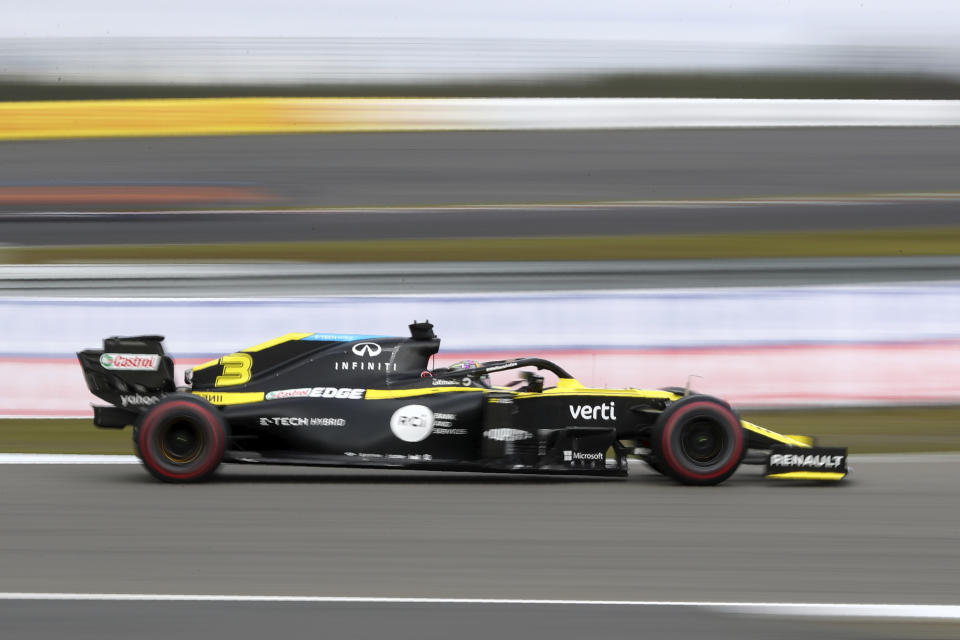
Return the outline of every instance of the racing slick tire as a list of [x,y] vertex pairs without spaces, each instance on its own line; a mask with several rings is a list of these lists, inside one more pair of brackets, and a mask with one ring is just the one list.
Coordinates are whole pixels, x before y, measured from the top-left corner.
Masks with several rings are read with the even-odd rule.
[[746,451],[746,437],[739,418],[727,403],[713,397],[702,395],[692,395],[672,403],[658,418],[651,440],[653,458],[666,474],[685,484],[694,485],[716,485],[727,479],[736,471]]
[[210,403],[198,397],[184,394],[168,396],[144,413],[135,424],[133,436],[136,453],[150,474],[162,481],[175,483],[198,482],[209,478],[219,466],[224,455],[228,438],[228,426],[218,410]]

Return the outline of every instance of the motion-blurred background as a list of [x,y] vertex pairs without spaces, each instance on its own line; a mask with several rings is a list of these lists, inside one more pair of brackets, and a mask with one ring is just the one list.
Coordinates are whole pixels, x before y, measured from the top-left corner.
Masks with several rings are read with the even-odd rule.
[[[0,27],[0,251],[5,329],[0,340],[1,413],[9,417],[82,417],[90,404],[70,354],[111,334],[160,332],[184,366],[293,330],[400,332],[408,320],[431,317],[452,359],[537,352],[562,360],[589,384],[623,386],[693,385],[752,409],[805,409],[770,416],[864,450],[958,448],[954,403],[960,400],[957,195],[960,49],[955,42],[958,13],[950,3],[594,2],[588,12],[574,2],[450,4],[438,2],[271,3],[175,2],[156,7],[96,0],[9,6]],[[5,447],[46,450],[34,425]],[[128,447],[84,437],[77,447]],[[906,414],[916,433],[900,436]]]
[[[403,334],[408,322],[429,318],[444,341],[438,364],[536,353],[555,360],[591,386],[691,386],[729,399],[752,421],[865,453],[960,451],[960,9],[949,1],[665,1],[314,2],[49,0],[0,7],[0,452],[131,453],[129,433],[92,429],[90,403],[74,354],[110,335],[163,333],[180,369],[294,331]],[[4,534],[5,590],[353,594],[874,602],[956,603],[956,491],[941,476],[952,457],[856,457],[851,481],[835,491],[739,486],[707,493],[686,492],[649,475],[635,486],[431,483],[422,478],[337,484],[339,476],[278,475],[273,485],[226,483],[174,494],[102,471],[5,472]],[[190,527],[200,532],[186,552],[172,541]],[[752,637],[796,637],[780,623]]]
[[[541,86],[570,84],[568,95],[606,95],[778,97],[774,90],[749,86],[766,81],[793,97],[942,97],[956,81],[960,49],[956,41],[957,15],[953,4],[943,0],[851,2],[816,0],[795,3],[748,0],[722,4],[703,0],[633,2],[599,0],[588,7],[570,0],[515,2],[499,0],[473,4],[420,1],[360,0],[340,5],[279,0],[270,4],[208,0],[201,2],[178,0],[147,7],[115,0],[94,0],[83,4],[52,0],[9,7],[0,29],[3,82],[54,86],[60,91],[76,91],[76,85],[90,85],[94,97],[106,97],[113,87],[155,87],[150,93],[179,92],[171,87],[192,86],[197,93],[216,93],[228,85],[254,87],[253,93],[301,91],[337,94],[351,85],[358,95],[381,95],[382,86],[408,94],[535,95],[563,90]],[[798,83],[806,76],[819,79],[834,90]],[[698,82],[669,81],[684,74],[699,75]],[[29,91],[10,91],[10,99],[22,99]],[[493,90],[471,84],[504,84]],[[739,76],[739,82],[724,82],[724,75]]]

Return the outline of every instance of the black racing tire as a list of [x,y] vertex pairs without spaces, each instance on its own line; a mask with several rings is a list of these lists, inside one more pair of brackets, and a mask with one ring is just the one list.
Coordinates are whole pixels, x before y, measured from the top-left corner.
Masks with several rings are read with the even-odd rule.
[[663,467],[663,472],[682,483],[690,485],[716,485],[726,480],[736,471],[746,451],[746,437],[739,418],[728,404],[719,399],[703,395],[692,395],[677,401],[668,406],[658,418],[651,440],[653,458]]
[[136,453],[149,473],[159,480],[174,483],[198,482],[208,479],[218,468],[223,458],[229,435],[228,426],[217,408],[202,398],[185,394],[166,397],[142,415],[135,424],[133,436]]

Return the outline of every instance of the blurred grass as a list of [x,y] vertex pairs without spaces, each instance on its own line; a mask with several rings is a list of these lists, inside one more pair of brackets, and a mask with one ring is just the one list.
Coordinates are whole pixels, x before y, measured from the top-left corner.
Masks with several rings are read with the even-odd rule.
[[670,73],[636,73],[527,77],[510,80],[451,81],[415,83],[375,84],[362,83],[261,85],[235,84],[192,85],[43,83],[0,78],[0,101],[226,97],[618,97],[758,98],[837,99],[960,99],[960,80],[953,77],[917,74],[882,74],[787,72],[695,73],[674,72]]
[[0,262],[25,264],[89,262],[281,261],[351,262],[549,260],[598,260],[835,257],[954,255],[960,253],[960,226],[900,229],[800,232],[765,232],[729,234],[482,238],[406,239],[390,240],[222,244],[14,247],[0,248]]
[[[888,408],[865,408],[766,410],[742,411],[742,418],[785,434],[813,435],[824,446],[848,446],[853,453],[915,452],[960,451],[960,407],[892,407]],[[132,454],[132,429],[110,430],[96,428],[89,419],[0,419],[0,452],[107,454]]]
[[90,419],[1,419],[0,424],[0,452],[33,453],[117,454],[133,454],[132,437],[132,428],[126,428],[122,430],[96,428]]
[[845,446],[855,453],[960,451],[960,407],[890,407],[886,408],[859,408],[784,410],[753,410],[740,412],[743,418],[781,433],[816,436],[821,446]]

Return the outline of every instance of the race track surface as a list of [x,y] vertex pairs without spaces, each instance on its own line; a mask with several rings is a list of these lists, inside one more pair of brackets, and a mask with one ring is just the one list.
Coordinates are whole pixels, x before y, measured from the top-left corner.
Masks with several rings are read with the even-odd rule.
[[606,206],[563,206],[458,208],[364,209],[360,210],[258,211],[239,213],[123,213],[91,215],[22,213],[14,215],[0,213],[0,228],[5,242],[24,246],[257,242],[295,242],[312,241],[544,236],[696,234],[747,232],[828,231],[938,227],[960,224],[960,197],[934,200],[913,199],[860,202],[831,201],[802,203],[767,202],[754,204],[713,202],[681,205],[641,204]]
[[960,582],[957,456],[854,459],[851,481],[830,486],[781,484],[760,480],[758,467],[745,468],[726,484],[713,488],[684,488],[642,469],[628,481],[562,479],[421,473],[227,466],[215,482],[192,486],[160,485],[137,466],[0,466],[0,540],[0,591],[514,598],[899,603],[956,604]]
[[[31,187],[181,187],[185,189],[216,187],[262,193],[265,207],[375,206],[489,203],[540,203],[627,200],[656,200],[959,191],[960,128],[831,128],[827,129],[690,130],[527,132],[451,132],[61,140],[0,143],[0,202],[5,210],[50,209],[48,205],[5,201],[5,189]],[[59,203],[53,210],[99,208],[84,200],[74,205]],[[217,206],[208,200],[203,208]]]
[[[388,638],[392,640],[488,640],[493,637],[539,640],[651,638],[733,640],[752,638],[767,640],[808,640],[812,637],[849,640],[902,637],[876,634],[877,626],[731,616],[696,608],[545,605],[518,605],[327,603],[91,602],[13,602],[0,602],[0,612],[6,633],[19,640],[130,640],[163,640],[201,637],[213,640],[233,640],[282,636],[286,638]],[[926,625],[908,627],[911,639],[931,637],[922,633]]]
[[492,635],[541,639],[645,637],[796,640],[812,637],[834,639],[955,638],[957,622],[838,620],[736,615],[717,607],[621,606],[587,604],[473,603],[150,601],[26,601],[6,593],[107,593],[531,599],[956,604],[960,586],[960,554],[956,552],[960,522],[956,498],[960,461],[956,455],[853,458],[854,478],[839,485],[789,485],[761,481],[756,468],[742,469],[730,482],[715,488],[682,488],[644,469],[627,481],[230,466],[213,482],[194,486],[169,486],[152,481],[138,465],[0,465],[0,568],[0,614],[5,634],[22,639],[74,638],[99,640],[176,637],[261,638],[281,630],[290,637],[488,638]]

